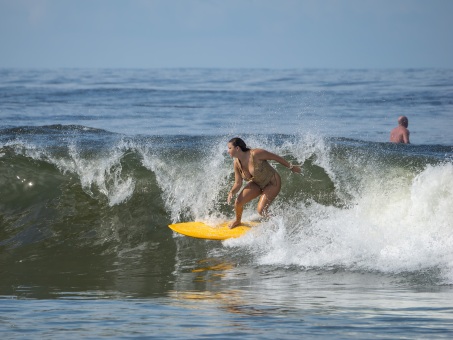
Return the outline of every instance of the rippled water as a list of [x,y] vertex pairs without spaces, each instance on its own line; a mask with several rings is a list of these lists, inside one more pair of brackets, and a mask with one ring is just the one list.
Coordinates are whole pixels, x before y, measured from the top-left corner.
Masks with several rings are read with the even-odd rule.
[[[453,150],[451,136],[453,108],[451,70],[4,70],[0,70],[0,337],[4,338],[105,338],[126,337],[169,338],[309,338],[450,338],[453,332],[452,301],[453,265]],[[225,220],[233,218],[233,208],[226,204],[226,196],[233,182],[231,160],[225,151],[228,139],[240,134],[250,146],[264,148],[304,166],[299,176],[276,164],[283,181],[282,191],[273,205],[273,217],[240,238],[222,242],[193,239],[172,233],[167,224],[186,220]],[[399,114],[409,116],[412,145],[396,145],[386,142]],[[245,219],[257,218],[254,202],[245,208]]]

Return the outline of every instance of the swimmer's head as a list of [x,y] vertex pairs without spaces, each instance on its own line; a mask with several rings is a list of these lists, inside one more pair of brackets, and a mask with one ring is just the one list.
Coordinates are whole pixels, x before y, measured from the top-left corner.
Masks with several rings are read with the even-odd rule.
[[400,116],[398,119],[398,124],[404,126],[406,129],[408,126],[408,118],[405,116]]

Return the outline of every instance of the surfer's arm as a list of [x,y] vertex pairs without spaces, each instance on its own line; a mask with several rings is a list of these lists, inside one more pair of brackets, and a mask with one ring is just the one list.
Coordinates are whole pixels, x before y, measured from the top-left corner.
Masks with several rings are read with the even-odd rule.
[[228,194],[227,202],[229,205],[233,197],[240,189],[242,185],[242,178],[237,167],[236,162],[234,162],[234,167],[235,181],[231,189]]
[[294,165],[287,161],[282,157],[278,155],[263,149],[255,149],[255,151],[254,155],[260,160],[270,160],[275,161],[286,167],[292,171],[293,172],[301,173],[301,167],[296,165]]

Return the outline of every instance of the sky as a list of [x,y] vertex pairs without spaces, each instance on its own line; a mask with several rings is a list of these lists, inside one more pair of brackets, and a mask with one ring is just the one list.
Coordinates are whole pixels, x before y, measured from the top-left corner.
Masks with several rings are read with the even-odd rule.
[[0,0],[0,68],[31,68],[178,68],[182,67],[231,68],[418,68],[453,68],[453,0]]

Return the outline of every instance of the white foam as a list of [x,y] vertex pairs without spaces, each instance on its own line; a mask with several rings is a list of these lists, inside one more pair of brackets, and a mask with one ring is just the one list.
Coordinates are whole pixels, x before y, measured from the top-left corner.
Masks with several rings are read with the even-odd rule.
[[174,164],[174,159],[167,156],[158,154],[149,149],[143,151],[143,165],[155,173],[158,184],[162,191],[165,204],[171,216],[172,221],[178,221],[185,215],[196,220],[211,218],[226,219],[218,213],[217,205],[221,202],[227,201],[225,193],[229,172],[225,167],[223,154],[221,149],[217,146],[207,152],[199,158],[193,158],[185,159],[183,165],[179,164]]
[[[56,166],[62,173],[73,173],[78,176],[83,189],[89,196],[95,197],[94,190],[100,193],[106,197],[110,206],[113,206],[127,201],[133,194],[135,187],[135,182],[132,177],[125,176],[122,168],[121,161],[128,147],[121,142],[114,146],[110,151],[102,155],[95,157],[84,158],[75,143],[68,144],[68,158],[51,155],[43,151],[38,152],[33,149],[27,149],[27,155],[37,159],[43,159]],[[34,150],[34,155],[30,152]]]
[[95,158],[86,159],[81,156],[75,144],[69,144],[69,160],[58,159],[53,162],[64,172],[69,171],[77,174],[80,179],[83,190],[92,196],[94,188],[104,195],[108,200],[110,207],[126,201],[132,196],[135,188],[135,181],[130,177],[123,178],[123,174],[121,162],[126,150],[120,145],[113,148],[110,152],[105,155]]
[[252,238],[242,238],[225,242],[225,246],[245,246],[259,264],[286,266],[293,265],[310,268],[329,267],[342,267],[354,270],[378,271],[388,273],[420,271],[436,268],[441,270],[444,282],[453,284],[453,192],[453,164],[444,164],[435,166],[428,166],[421,173],[411,176],[387,178],[389,181],[385,187],[379,182],[369,183],[357,199],[356,203],[349,208],[329,207],[314,203],[308,204],[298,202],[277,212],[278,216],[261,226],[262,233],[255,232]]

